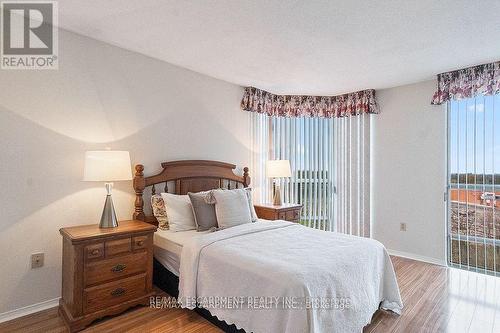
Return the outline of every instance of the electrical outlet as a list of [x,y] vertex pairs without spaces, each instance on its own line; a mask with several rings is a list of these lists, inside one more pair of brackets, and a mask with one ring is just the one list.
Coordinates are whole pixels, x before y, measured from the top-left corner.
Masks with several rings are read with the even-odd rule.
[[43,267],[42,266],[44,265],[44,253],[35,253],[31,255],[31,269]]
[[400,223],[400,231],[405,231],[407,230],[407,226],[406,223]]

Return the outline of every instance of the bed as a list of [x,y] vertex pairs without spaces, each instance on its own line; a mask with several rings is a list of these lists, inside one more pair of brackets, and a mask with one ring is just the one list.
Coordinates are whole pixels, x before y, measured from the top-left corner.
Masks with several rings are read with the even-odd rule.
[[[158,231],[155,238],[154,284],[177,298],[183,307],[195,310],[227,332],[361,332],[363,327],[369,323],[374,312],[380,308],[400,313],[403,307],[392,263],[384,246],[375,240],[313,229],[285,221],[268,221],[260,219],[256,222],[237,226],[215,232],[184,231],[180,232]],[[212,161],[177,161],[162,163],[163,170],[157,175],[144,177],[144,167],[137,164],[134,185],[136,196],[134,218],[155,224],[157,219],[144,213],[144,190],[151,186],[151,193],[155,194],[159,185],[165,192],[183,194],[219,188],[235,189],[247,187],[250,183],[248,168],[244,168],[242,177],[234,173],[235,165]]]

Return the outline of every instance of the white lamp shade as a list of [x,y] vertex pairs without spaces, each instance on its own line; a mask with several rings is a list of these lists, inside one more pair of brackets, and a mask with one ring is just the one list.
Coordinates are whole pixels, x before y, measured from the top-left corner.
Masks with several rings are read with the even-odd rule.
[[266,169],[267,177],[272,178],[291,177],[291,170],[289,160],[271,160],[267,161]]
[[85,156],[84,176],[83,181],[98,181],[107,182],[128,180],[132,179],[130,156],[128,151],[86,151]]

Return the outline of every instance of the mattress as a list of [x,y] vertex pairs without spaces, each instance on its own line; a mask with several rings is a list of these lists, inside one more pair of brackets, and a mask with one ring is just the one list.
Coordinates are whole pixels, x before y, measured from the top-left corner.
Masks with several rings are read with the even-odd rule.
[[183,245],[186,241],[194,237],[199,237],[211,231],[205,231],[199,232],[195,230],[173,232],[169,230],[162,230],[158,229],[154,236],[154,257],[166,268],[177,276],[179,276],[180,259]]

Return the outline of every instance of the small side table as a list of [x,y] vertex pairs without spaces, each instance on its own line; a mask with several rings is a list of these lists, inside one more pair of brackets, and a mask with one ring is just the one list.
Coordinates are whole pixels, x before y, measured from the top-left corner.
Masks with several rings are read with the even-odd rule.
[[59,230],[63,238],[62,275],[62,297],[60,301],[59,312],[71,332],[82,330],[94,320],[105,316],[118,314],[133,306],[140,304],[148,304],[150,296],[155,295],[152,287],[153,261],[153,233],[157,230],[156,226],[140,221],[133,220],[119,222],[119,226],[114,228],[101,228],[96,224],[63,228]]

